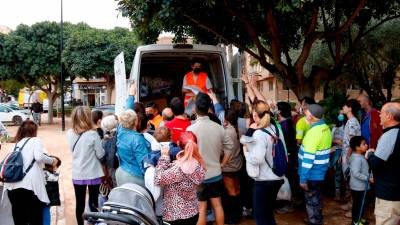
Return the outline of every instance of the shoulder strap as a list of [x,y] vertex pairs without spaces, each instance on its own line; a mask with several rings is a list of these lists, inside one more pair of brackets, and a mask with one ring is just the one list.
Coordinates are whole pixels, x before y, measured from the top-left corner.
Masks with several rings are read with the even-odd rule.
[[19,143],[16,143],[13,151],[19,151],[17,150],[22,151],[25,146],[27,143],[31,138],[30,136],[28,139],[27,137],[27,139],[21,147],[18,147],[17,144]]
[[[35,161],[35,160],[34,156],[32,161],[24,172],[24,176],[28,173],[31,168],[32,168]],[[27,143],[31,138],[29,136],[25,142],[20,148],[18,147],[20,152],[22,152],[23,149]],[[14,150],[15,152],[17,147],[17,145]]]
[[[262,131],[266,133],[268,134],[266,135],[272,136],[270,137],[274,138],[274,135],[270,134],[272,133],[270,132],[264,128],[261,128],[263,129],[259,129]],[[264,159],[268,166],[268,167],[272,169],[272,168],[266,157],[266,155],[265,153]]]
[[72,151],[73,153],[75,148],[76,146],[76,145],[83,134],[84,132],[80,134],[77,139],[74,145],[73,146]]

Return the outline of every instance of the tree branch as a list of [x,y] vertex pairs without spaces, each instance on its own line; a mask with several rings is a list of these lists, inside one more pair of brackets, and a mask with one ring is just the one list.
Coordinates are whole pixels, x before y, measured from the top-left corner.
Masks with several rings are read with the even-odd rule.
[[311,33],[315,31],[317,25],[317,21],[319,12],[319,0],[314,0],[312,4],[313,6],[313,12],[311,22],[309,27],[306,33],[306,36],[310,35]]
[[256,31],[254,27],[245,16],[241,13],[233,9],[230,6],[227,1],[228,0],[224,0],[224,4],[226,7],[226,8],[231,15],[239,18],[239,19],[245,26],[251,39],[252,39],[256,46],[260,54],[261,59],[266,61],[265,55],[267,55],[272,58],[272,54],[263,46],[262,45]]
[[272,56],[274,63],[280,72],[286,75],[288,74],[287,66],[282,63],[281,58],[281,48],[280,37],[277,22],[274,14],[273,13],[273,6],[272,4],[267,2],[266,11],[266,15],[265,20],[266,18],[266,24],[268,33],[271,40]]
[[[333,50],[332,44],[330,40],[326,40],[328,45],[329,52],[331,56],[333,61],[335,61],[335,56]],[[322,8],[322,17],[323,15],[322,19],[323,19],[324,30],[326,33],[328,29],[328,25],[327,22],[324,8]]]
[[358,15],[363,8],[366,0],[360,0],[356,8],[353,13],[342,26],[340,26],[338,30],[333,33],[334,34],[330,33],[326,34],[327,38],[329,36],[336,36],[341,34],[349,29],[349,28],[352,24],[354,20]]
[[245,45],[234,40],[231,40],[227,38],[221,33],[213,29],[209,26],[205,24],[204,24],[192,17],[186,14],[182,15],[201,28],[204,29],[209,32],[212,33],[223,40],[229,43],[235,44],[238,48],[242,49],[248,53],[253,57],[259,61],[261,65],[267,69],[272,73],[277,76],[282,77],[279,73],[279,72],[276,66],[267,62],[265,59],[265,61],[261,61],[261,57],[253,51],[247,47]]
[[366,36],[366,35],[374,30],[384,23],[391,20],[395,19],[400,18],[400,14],[396,15],[393,16],[389,17],[388,17],[384,19],[372,27],[368,29],[368,30],[363,33],[362,32],[362,36]]

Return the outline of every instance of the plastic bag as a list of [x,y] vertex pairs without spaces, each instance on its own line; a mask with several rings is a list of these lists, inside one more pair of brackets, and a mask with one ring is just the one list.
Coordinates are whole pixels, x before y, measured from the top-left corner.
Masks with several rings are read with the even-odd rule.
[[280,189],[277,195],[277,200],[285,200],[290,201],[291,199],[291,194],[292,196],[290,185],[288,179],[284,176],[283,175],[284,182],[280,188]]

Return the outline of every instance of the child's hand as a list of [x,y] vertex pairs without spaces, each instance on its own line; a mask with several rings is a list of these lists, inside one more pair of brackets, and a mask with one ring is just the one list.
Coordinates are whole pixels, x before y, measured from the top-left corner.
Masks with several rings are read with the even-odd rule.
[[161,146],[161,155],[169,156],[169,146]]
[[374,183],[374,178],[369,178],[369,183],[373,183],[372,184]]
[[53,157],[53,163],[51,164],[53,168],[54,171],[57,167],[58,161],[58,159]]

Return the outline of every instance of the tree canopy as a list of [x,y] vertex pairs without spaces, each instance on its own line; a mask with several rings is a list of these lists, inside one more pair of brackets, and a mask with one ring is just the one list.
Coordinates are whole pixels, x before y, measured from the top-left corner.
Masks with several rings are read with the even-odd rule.
[[71,27],[69,30],[69,35],[65,45],[65,49],[63,52],[63,60],[69,73],[73,77],[79,76],[84,78],[103,77],[107,82],[107,103],[110,104],[111,98],[111,91],[113,87],[114,77],[114,58],[122,51],[124,52],[127,75],[131,67],[137,44],[134,34],[127,29],[121,28],[115,28],[111,30],[107,30],[92,28],[85,24],[79,24],[75,27]]
[[[12,79],[23,82],[30,87],[34,86],[39,89],[43,90],[48,95],[49,101],[49,112],[52,112],[53,103],[57,96],[57,89],[59,88],[60,80],[60,25],[54,22],[41,22],[31,26],[23,25],[19,25],[16,30],[7,35],[1,35],[0,50],[0,74],[3,79]],[[49,113],[49,122],[52,122],[52,113]]]
[[[400,17],[399,10],[400,0],[377,1],[373,0],[275,0],[271,1],[255,0],[247,0],[239,1],[223,0],[219,1],[211,0],[119,0],[120,11],[130,18],[135,32],[147,43],[153,43],[162,31],[172,32],[176,34],[176,41],[182,41],[187,36],[193,36],[197,42],[207,44],[215,44],[220,43],[233,44],[259,61],[260,64],[271,72],[293,90],[298,97],[313,96],[316,90],[321,84],[336,79],[343,71],[344,67],[349,61],[351,55],[364,37],[386,22]],[[327,59],[331,63],[321,63],[317,60],[313,65],[309,66],[310,71],[305,72],[305,66],[310,56],[315,50],[316,42],[328,50]]]
[[[8,34],[0,34],[0,78],[3,80],[14,80],[22,83],[30,87],[34,87],[45,91],[49,99],[49,122],[51,123],[53,119],[53,103],[60,94],[60,65],[61,61],[60,46],[60,24],[55,22],[45,22],[35,23],[33,26],[19,25],[16,30]],[[121,28],[115,28],[112,30],[106,30],[91,28],[86,24],[82,23],[75,25],[69,23],[65,23],[63,62],[65,66],[65,77],[70,76],[72,81],[75,77],[91,78],[100,76],[106,78],[108,87],[112,88],[114,80],[113,77],[113,60],[121,51],[125,51],[126,69],[129,70],[134,56],[136,45],[136,39],[133,33],[127,29]],[[1,86],[9,87],[8,83]],[[111,96],[111,90],[107,91]]]

